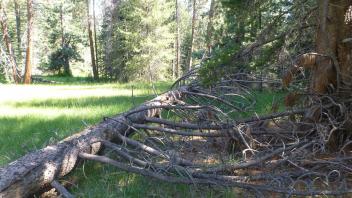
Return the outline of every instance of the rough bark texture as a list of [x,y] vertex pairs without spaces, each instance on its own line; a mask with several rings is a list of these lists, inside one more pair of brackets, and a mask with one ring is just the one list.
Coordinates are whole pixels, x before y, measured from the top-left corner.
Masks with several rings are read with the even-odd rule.
[[314,62],[311,89],[315,93],[323,94],[327,92],[327,86],[332,83],[342,96],[346,96],[345,90],[351,90],[352,58],[351,60],[352,52],[352,0],[347,0],[343,1],[337,0],[318,0],[319,18],[319,26],[317,32],[316,51],[319,56]]
[[19,159],[0,169],[0,197],[24,197],[36,192],[42,188],[48,185],[56,179],[68,174],[77,164],[79,153],[87,153],[96,154],[101,148],[101,141],[108,140],[112,140],[118,137],[117,133],[131,133],[128,123],[144,123],[147,117],[153,117],[159,114],[160,109],[149,109],[146,107],[172,104],[182,97],[182,93],[185,88],[181,88],[178,90],[168,92],[142,105],[133,111],[136,113],[130,115],[129,112],[108,119],[93,127],[87,129],[62,141],[55,145],[49,146],[38,151],[30,153]]
[[31,74],[32,70],[31,59],[32,35],[33,17],[33,1],[31,0],[27,0],[27,12],[28,18],[27,43],[26,55],[25,68],[24,80],[24,84],[30,84],[31,82]]
[[310,69],[312,73],[310,88],[310,92],[317,94],[324,94],[328,93],[330,87],[334,88],[333,92],[337,92],[342,97],[348,97],[352,88],[351,78],[352,72],[352,8],[352,1],[350,0],[343,1],[335,0],[318,0],[318,25],[316,37],[316,52],[305,54],[299,57],[294,67],[283,77],[283,82],[286,87],[292,80],[294,75],[299,72],[301,68]]
[[16,84],[19,83],[21,78],[20,77],[18,70],[18,68],[14,52],[9,34],[8,32],[7,19],[6,13],[2,5],[2,2],[0,2],[0,22],[2,29],[3,36],[3,40],[5,41],[6,48],[9,55],[9,57],[12,69],[12,77],[14,81]]

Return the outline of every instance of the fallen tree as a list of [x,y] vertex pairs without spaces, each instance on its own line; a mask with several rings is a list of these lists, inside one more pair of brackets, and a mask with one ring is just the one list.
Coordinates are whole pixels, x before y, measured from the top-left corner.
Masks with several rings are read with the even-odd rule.
[[182,97],[182,92],[185,88],[180,89],[168,92],[142,105],[135,109],[139,112],[126,117],[127,112],[110,119],[106,119],[97,125],[89,128],[62,141],[56,145],[52,145],[35,152],[30,153],[19,159],[0,169],[0,197],[20,197],[29,195],[52,183],[56,179],[64,176],[74,169],[77,163],[80,153],[84,153],[97,154],[101,148],[101,142],[113,140],[117,133],[127,134],[131,133],[130,128],[128,123],[144,123],[146,117],[155,117],[160,113],[160,109],[150,108],[145,108],[150,106],[171,105],[176,104],[178,100]]
[[[27,155],[0,169],[0,197],[24,197],[50,186],[66,197],[73,197],[57,180],[72,171],[80,160],[89,160],[112,165],[121,170],[172,183],[201,184],[240,188],[263,197],[267,192],[282,193],[289,195],[336,195],[351,193],[349,178],[352,169],[349,164],[352,160],[349,154],[349,141],[339,146],[340,153],[329,152],[327,148],[330,126],[339,124],[333,122],[333,115],[328,115],[331,122],[319,123],[305,122],[303,118],[312,107],[276,113],[270,115],[241,118],[241,112],[255,112],[250,108],[256,101],[244,85],[233,80],[220,83],[210,88],[204,88],[194,80],[188,87],[180,87],[164,94],[130,111],[110,118],[106,117],[104,121],[58,143]],[[351,100],[320,103],[320,107],[324,112],[349,105]]]

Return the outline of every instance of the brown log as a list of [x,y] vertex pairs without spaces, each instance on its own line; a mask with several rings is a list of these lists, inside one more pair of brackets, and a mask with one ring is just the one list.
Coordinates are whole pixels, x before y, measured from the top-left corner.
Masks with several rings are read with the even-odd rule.
[[[146,117],[152,117],[160,114],[160,109],[147,109],[130,115],[126,118],[128,112],[116,116],[112,119],[107,119],[98,124],[70,137],[69,137],[55,145],[48,146],[40,150],[30,153],[0,169],[0,197],[24,197],[36,192],[42,188],[49,185],[55,180],[66,175],[73,170],[78,160],[79,153],[88,153],[95,154],[102,148],[101,143],[96,143],[98,142],[115,140],[118,136],[117,133],[128,133],[129,127],[124,123],[144,123]],[[182,86],[180,89],[168,92],[136,108],[139,109],[144,109],[148,106],[154,106],[171,104],[182,97],[182,92],[187,90]]]

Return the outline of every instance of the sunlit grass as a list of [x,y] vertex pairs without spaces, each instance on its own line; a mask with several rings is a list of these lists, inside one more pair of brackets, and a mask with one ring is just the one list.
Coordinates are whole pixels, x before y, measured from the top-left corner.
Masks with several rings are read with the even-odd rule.
[[[150,85],[139,83],[119,84],[115,83],[113,84],[95,84],[73,85],[34,85],[30,86],[14,85],[0,85],[0,165],[3,165],[19,157],[27,152],[40,148],[46,145],[62,139],[90,125],[97,123],[105,116],[110,116],[125,111],[142,102],[153,97],[154,93]],[[156,92],[162,92],[166,90],[170,83],[156,83]]]

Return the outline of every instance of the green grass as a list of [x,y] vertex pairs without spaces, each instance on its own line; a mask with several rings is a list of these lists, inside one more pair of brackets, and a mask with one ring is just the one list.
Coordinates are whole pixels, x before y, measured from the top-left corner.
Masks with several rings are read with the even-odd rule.
[[[72,134],[101,121],[104,116],[111,116],[125,111],[155,96],[149,83],[130,83],[126,84],[110,83],[92,83],[83,78],[77,79],[50,77],[48,78],[61,83],[49,85],[39,84],[29,86],[15,85],[0,85],[0,137],[0,167],[31,151],[53,144]],[[62,180],[74,183],[70,190],[78,197],[191,197],[233,197],[234,193],[232,189],[220,190],[206,187],[187,185],[177,185],[164,183],[140,176],[123,172],[109,166],[93,162],[86,162]],[[284,93],[262,92],[256,92],[258,114],[262,114],[270,110],[273,98],[279,99]],[[156,91],[160,93],[166,91],[171,84],[166,82],[155,83]],[[132,99],[132,88],[135,96]]]
[[[12,85],[1,85],[0,89],[1,94],[0,101],[0,166],[5,164],[23,155],[27,152],[40,148],[59,140],[81,130],[89,125],[97,123],[105,116],[111,116],[117,113],[125,111],[153,97],[153,93],[147,84],[137,83],[131,84],[105,84],[73,85],[34,85],[30,86]],[[161,92],[166,90],[170,83],[156,83],[156,92]],[[134,88],[134,96],[132,99],[132,85]]]

